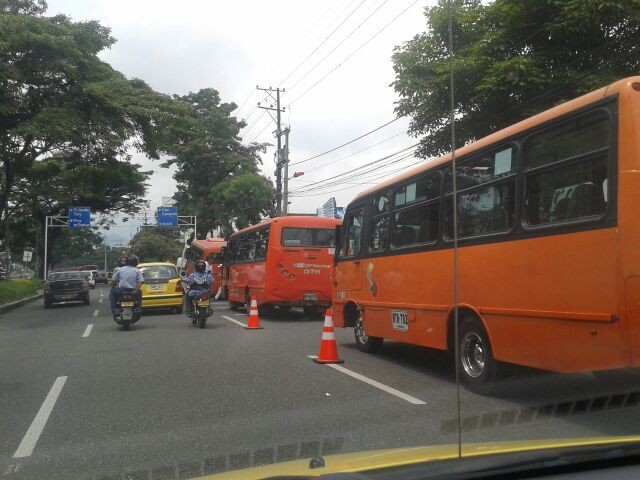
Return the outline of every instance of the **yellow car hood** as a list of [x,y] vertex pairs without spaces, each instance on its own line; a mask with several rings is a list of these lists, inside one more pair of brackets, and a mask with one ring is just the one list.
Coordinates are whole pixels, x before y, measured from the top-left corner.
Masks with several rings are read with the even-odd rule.
[[[310,459],[298,460],[198,477],[202,480],[254,480],[277,476],[302,476],[311,477],[337,473],[353,473],[392,467],[398,467],[433,461],[454,459],[458,457],[458,445],[451,444],[432,446],[379,450],[324,456],[325,467],[309,468]],[[640,436],[621,436],[555,440],[477,443],[463,444],[461,456],[468,457],[562,448],[600,446],[627,443],[640,443]]]

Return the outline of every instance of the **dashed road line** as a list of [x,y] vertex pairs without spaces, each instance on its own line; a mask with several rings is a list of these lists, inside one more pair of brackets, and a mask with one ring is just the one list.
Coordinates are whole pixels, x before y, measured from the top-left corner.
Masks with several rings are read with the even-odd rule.
[[[336,364],[323,364],[325,365],[354,378],[375,387],[393,395],[415,405],[425,405],[426,402],[396,389],[376,381],[358,373]],[[308,358],[314,359],[319,357],[313,355],[308,355]]]
[[84,338],[88,337],[90,334],[92,330],[93,326],[93,324],[88,324],[82,336]]
[[94,309],[93,316],[93,317],[97,317],[99,315],[99,311],[97,308],[95,311]]
[[100,298],[98,301],[98,303],[102,303],[103,302],[103,298]]
[[229,321],[239,325],[246,328],[247,326],[246,324],[232,318],[228,316],[222,315],[222,318],[224,318]]
[[21,442],[14,454],[12,458],[21,458],[31,456],[34,448],[42,432],[68,377],[62,376],[57,378]]

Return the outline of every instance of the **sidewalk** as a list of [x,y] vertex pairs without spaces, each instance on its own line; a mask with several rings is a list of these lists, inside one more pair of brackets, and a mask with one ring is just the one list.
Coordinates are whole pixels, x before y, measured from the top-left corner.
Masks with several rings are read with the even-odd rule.
[[12,302],[0,306],[0,314],[2,314],[15,309],[29,302],[34,301],[43,297],[43,292],[41,291],[35,295],[28,297]]

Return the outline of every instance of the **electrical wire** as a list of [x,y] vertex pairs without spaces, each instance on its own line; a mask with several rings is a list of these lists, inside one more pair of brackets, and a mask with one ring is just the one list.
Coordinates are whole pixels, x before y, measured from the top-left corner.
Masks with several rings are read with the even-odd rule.
[[325,167],[338,162],[347,158],[354,156],[384,143],[407,133],[408,131],[404,130],[394,135],[360,150],[357,151],[316,167],[309,169],[305,169],[305,174]]
[[396,118],[384,124],[377,127],[372,130],[338,146],[332,148],[326,151],[308,158],[295,162],[290,163],[290,166],[301,164],[320,157],[344,147],[353,143],[393,123],[397,121],[403,117],[396,117]]
[[383,0],[381,4],[371,13],[345,37],[332,49],[323,57],[309,70],[292,85],[288,88],[288,92],[292,90],[300,83],[320,65],[347,40],[354,34],[374,15],[390,0]]
[[386,24],[367,40],[338,64],[331,70],[296,97],[288,104],[288,108],[314,88],[332,74],[349,60],[357,53],[393,23],[420,0],[413,0],[410,4],[390,21]]
[[[298,192],[306,192],[326,187],[349,179],[355,176],[364,175],[390,164],[396,163],[406,157],[402,157],[399,159],[393,159],[395,156],[409,152],[409,155],[413,155],[414,152],[419,143],[415,144],[370,162],[366,164],[324,179],[317,180],[315,185],[311,186],[302,186],[291,191]],[[380,165],[380,163],[387,161],[387,163]]]
[[[281,85],[295,73],[299,68],[321,48],[342,26],[365,2],[367,0],[362,0],[340,23],[311,53],[290,72],[279,84]],[[338,16],[342,15],[342,13]]]

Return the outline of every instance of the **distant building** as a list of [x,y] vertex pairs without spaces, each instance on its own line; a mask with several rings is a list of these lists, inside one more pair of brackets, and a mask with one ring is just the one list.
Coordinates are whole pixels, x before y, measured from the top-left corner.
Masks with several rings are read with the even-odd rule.
[[317,208],[317,216],[322,217],[336,219],[343,219],[344,215],[344,207],[337,207],[335,197],[331,197],[321,208]]

